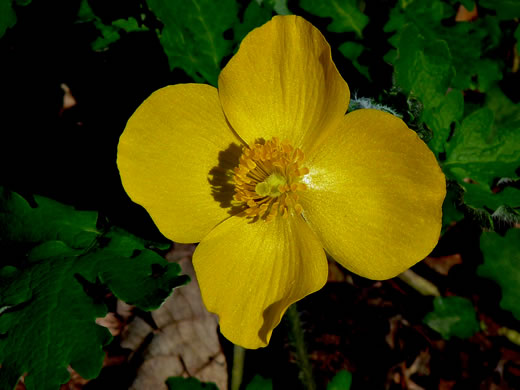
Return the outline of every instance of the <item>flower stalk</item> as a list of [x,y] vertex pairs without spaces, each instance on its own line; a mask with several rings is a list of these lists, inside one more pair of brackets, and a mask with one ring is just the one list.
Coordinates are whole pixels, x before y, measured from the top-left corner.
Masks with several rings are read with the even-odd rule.
[[243,372],[245,356],[245,349],[238,345],[234,345],[233,354],[233,363],[231,377],[231,390],[239,390],[243,379]]
[[286,316],[289,327],[289,341],[294,350],[297,365],[299,366],[300,372],[299,378],[303,384],[305,389],[310,390],[316,390],[316,384],[313,376],[311,363],[310,362],[304,335],[304,330],[301,321],[300,316],[295,303],[288,308]]

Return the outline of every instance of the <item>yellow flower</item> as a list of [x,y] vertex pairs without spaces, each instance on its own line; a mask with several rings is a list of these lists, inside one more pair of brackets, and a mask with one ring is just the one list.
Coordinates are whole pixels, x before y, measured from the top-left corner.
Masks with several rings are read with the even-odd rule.
[[218,88],[199,84],[184,84],[169,86],[155,92],[132,115],[120,139],[118,151],[118,165],[125,190],[135,202],[145,207],[162,233],[173,241],[187,243],[200,242],[192,258],[207,310],[219,315],[221,332],[234,343],[250,348],[265,346],[289,305],[322,287],[327,279],[328,268],[325,251],[346,268],[366,278],[383,279],[394,277],[426,256],[437,243],[441,225],[441,207],[445,193],[445,179],[433,155],[423,142],[397,117],[379,110],[361,109],[345,115],[349,101],[349,89],[331,59],[330,47],[320,32],[299,16],[278,16],[249,34],[219,76]]

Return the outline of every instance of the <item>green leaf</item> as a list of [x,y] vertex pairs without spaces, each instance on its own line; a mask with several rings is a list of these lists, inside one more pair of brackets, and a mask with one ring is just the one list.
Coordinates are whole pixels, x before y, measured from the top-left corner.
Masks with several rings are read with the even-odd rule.
[[459,185],[456,181],[448,180],[447,183],[447,191],[446,196],[443,203],[442,210],[442,223],[443,231],[453,223],[462,220],[464,216],[463,212],[460,211],[459,208],[462,203],[462,199],[463,187]]
[[511,20],[515,18],[520,17],[520,2],[517,0],[479,0],[479,6],[490,9],[496,11],[498,18],[506,20]]
[[101,51],[107,48],[111,44],[119,40],[120,39],[120,35],[117,28],[111,25],[106,25],[99,20],[95,20],[94,24],[101,35],[101,36],[96,39],[91,45],[92,50],[97,51]]
[[493,210],[502,205],[516,207],[520,206],[520,193],[518,189],[507,187],[503,191],[496,193],[491,188],[494,180],[498,178],[511,178],[516,177],[515,170],[519,167],[520,157],[520,133],[515,125],[508,122],[508,126],[494,127],[494,114],[492,110],[486,107],[475,111],[465,118],[447,146],[446,155],[446,161],[442,164],[446,172],[457,179],[460,184],[465,188],[464,202],[469,206],[480,209],[488,208]]
[[451,130],[451,126],[457,126],[460,120],[462,119],[464,111],[464,100],[462,92],[457,90],[453,90],[443,97],[439,106],[425,111],[423,113],[423,119],[433,132],[433,136],[429,143],[430,148],[437,154],[445,152],[445,145]]
[[494,131],[500,131],[498,130],[504,127],[506,132],[520,128],[520,105],[514,103],[503,93],[499,87],[495,85],[494,87],[490,89],[486,95],[486,106],[493,111],[495,118],[494,126],[495,126]]
[[441,334],[442,337],[447,340],[454,336],[464,339],[470,337],[479,331],[479,324],[476,317],[476,313],[472,303],[468,299],[455,296],[450,297],[436,297],[434,300],[434,310],[426,315],[423,321],[431,328]]
[[[6,30],[12,27],[16,24],[17,20],[16,14],[13,8],[13,0],[0,0],[0,38],[5,34]],[[15,4],[19,6],[26,6],[30,4],[32,0],[14,0]]]
[[166,380],[166,382],[168,389],[173,390],[219,390],[217,386],[213,383],[204,383],[195,378],[171,377]]
[[487,92],[491,86],[495,85],[497,81],[501,80],[503,76],[502,71],[498,63],[494,61],[486,59],[476,61],[475,70],[477,77],[478,90],[482,92]]
[[492,59],[484,57],[499,43],[502,33],[496,20],[489,17],[485,17],[479,19],[473,23],[458,23],[451,27],[445,27],[440,24],[431,30],[431,34],[435,34],[436,38],[445,40],[449,47],[451,53],[457,53],[452,58],[452,63],[456,70],[456,74],[452,82],[453,87],[461,90],[468,89],[478,90],[484,92],[491,86],[493,81],[502,79],[502,69],[504,65],[502,60],[497,60],[495,55]]
[[17,21],[16,14],[12,7],[12,0],[0,0],[0,39],[4,35],[7,29],[13,27]]
[[[491,86],[493,81],[502,79],[502,72],[504,65],[503,60],[497,58],[491,50],[499,45],[502,32],[497,19],[490,16],[484,16],[471,23],[456,23],[447,27],[444,22],[447,18],[453,20],[455,8],[440,0],[415,1],[395,7],[391,10],[389,20],[384,27],[385,32],[397,32],[394,36],[390,37],[389,41],[394,47],[398,47],[408,25],[414,25],[428,43],[439,40],[446,42],[450,51],[453,55],[449,60],[455,71],[450,87],[461,90],[470,89],[485,91]],[[388,55],[385,60],[392,60],[392,56]],[[488,52],[493,59],[486,58]]]
[[[107,329],[96,325],[95,319],[106,315],[107,309],[101,299],[110,290],[117,297],[144,310],[156,309],[171,293],[172,289],[186,282],[186,277],[179,275],[180,267],[174,263],[168,263],[158,254],[145,248],[143,241],[119,229],[112,229],[104,234],[95,229],[96,213],[79,211],[43,197],[34,197],[39,207],[33,208],[20,196],[2,189],[0,195],[0,221],[2,241],[0,258],[13,264],[0,268],[0,388],[13,388],[21,375],[27,373],[25,384],[27,389],[50,390],[69,380],[69,364],[85,378],[94,378],[99,374],[104,356],[103,348],[111,339]],[[27,259],[22,262],[15,259]]]
[[145,26],[140,26],[135,18],[131,17],[127,19],[119,19],[114,21],[109,25],[104,24],[94,13],[87,0],[82,0],[77,16],[79,22],[93,22],[100,35],[95,41],[91,43],[91,48],[96,51],[101,51],[106,49],[113,43],[119,40],[121,30],[127,32],[146,31],[149,29]]
[[101,36],[94,41],[91,46],[93,50],[98,51],[106,49],[109,46],[120,39],[120,31],[122,30],[128,33],[131,32],[146,31],[149,29],[145,26],[139,26],[137,20],[132,17],[125,19],[119,19],[112,22],[111,25],[106,25],[97,17],[94,23]]
[[165,26],[159,34],[161,44],[168,58],[171,69],[178,68],[182,69],[197,82],[207,81],[216,87],[223,58],[231,53],[232,42],[225,39],[223,33],[234,26],[237,22],[237,3],[233,0],[222,0],[217,2],[212,0],[146,0],[150,9]]
[[407,92],[415,94],[422,102],[426,110],[437,106],[441,103],[453,77],[454,70],[451,64],[451,55],[448,46],[445,41],[439,40],[428,40],[423,37],[415,26],[410,24],[405,27],[401,34],[397,49],[397,58],[395,62],[396,83]]
[[349,390],[351,386],[352,380],[352,375],[349,371],[345,370],[341,370],[335,375],[331,381],[327,386],[327,390]]
[[245,390],[272,390],[273,388],[272,380],[270,379],[263,378],[263,377],[259,375],[255,375],[251,381],[246,387]]
[[260,5],[256,0],[251,0],[244,13],[243,19],[243,23],[237,24],[234,28],[234,36],[236,41],[240,41],[253,29],[262,25],[271,19],[273,15],[273,10],[272,6],[266,5],[266,2],[262,2]]
[[278,15],[288,15],[292,14],[287,5],[288,0],[260,0],[260,2],[266,4],[266,3],[270,5]]
[[368,67],[360,64],[358,61],[358,59],[362,52],[364,48],[362,44],[355,42],[345,42],[340,45],[338,49],[346,58],[350,59],[354,67],[362,74],[368,79],[370,80],[370,76],[368,71]]
[[71,207],[41,196],[34,196],[35,200],[39,207],[33,209],[25,199],[16,193],[12,193],[0,187],[0,236],[7,241],[30,243],[39,243],[50,240],[57,240],[62,241],[72,248],[87,248],[96,238],[100,233],[96,227],[98,213],[90,211],[79,211]]
[[500,285],[502,292],[502,298],[499,305],[504,309],[512,312],[516,319],[520,320],[520,235],[520,229],[509,229],[504,237],[492,232],[483,232],[480,241],[480,245],[484,258],[484,264],[480,265],[477,270],[478,275],[495,281]]
[[332,32],[354,32],[360,37],[362,37],[362,31],[367,24],[368,24],[369,18],[360,11],[357,0],[325,0],[321,1],[307,0],[301,0],[300,5],[304,10],[312,14],[325,18],[325,17],[332,18],[332,22],[328,25],[327,29]]
[[79,22],[86,22],[93,21],[97,18],[93,11],[88,2],[88,0],[82,0],[80,4],[80,8],[79,8],[77,17]]
[[149,29],[145,26],[139,26],[139,25],[136,19],[132,17],[127,18],[129,19],[119,19],[112,22],[112,26],[116,27],[119,29],[123,30],[128,33],[131,32],[146,31]]
[[460,3],[469,11],[473,11],[474,7],[475,9],[475,4],[474,0],[460,0]]

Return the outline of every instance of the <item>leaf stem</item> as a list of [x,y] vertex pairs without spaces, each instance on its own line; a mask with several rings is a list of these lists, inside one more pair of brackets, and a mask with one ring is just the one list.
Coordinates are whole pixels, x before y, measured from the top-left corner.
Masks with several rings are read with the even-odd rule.
[[234,345],[233,356],[233,363],[231,377],[231,390],[239,390],[242,382],[243,376],[243,372],[245,356],[245,350],[242,346]]
[[441,295],[437,287],[433,283],[412,271],[410,270],[406,270],[397,277],[424,296],[439,296]]
[[300,379],[306,390],[316,390],[316,384],[312,372],[312,367],[309,358],[305,341],[304,332],[300,318],[300,315],[296,307],[296,304],[292,304],[287,311],[287,319],[289,323],[289,341],[294,349],[296,360],[300,370]]

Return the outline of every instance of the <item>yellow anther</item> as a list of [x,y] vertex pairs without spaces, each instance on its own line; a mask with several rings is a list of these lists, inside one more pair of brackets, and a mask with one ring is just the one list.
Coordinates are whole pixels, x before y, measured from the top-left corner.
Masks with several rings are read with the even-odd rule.
[[239,166],[233,169],[235,190],[234,199],[238,202],[242,202],[246,217],[257,218],[270,221],[279,216],[287,219],[289,215],[302,214],[303,206],[297,202],[299,198],[297,192],[304,191],[308,188],[301,180],[303,176],[309,173],[309,168],[301,166],[305,155],[299,148],[295,148],[287,141],[280,142],[278,138],[274,137],[264,143],[256,143],[250,147],[245,148],[239,160]]
[[303,168],[299,168],[298,171],[299,175],[301,176],[305,175],[309,173],[309,169],[306,167],[301,167]]

